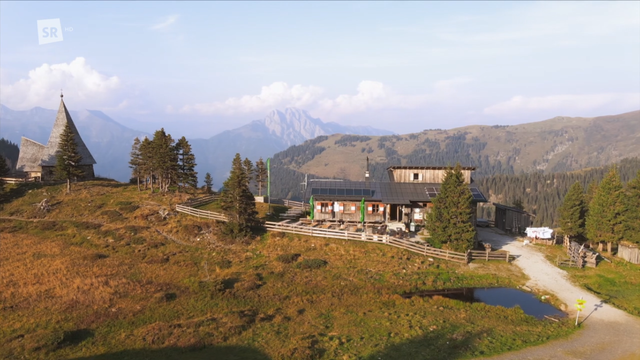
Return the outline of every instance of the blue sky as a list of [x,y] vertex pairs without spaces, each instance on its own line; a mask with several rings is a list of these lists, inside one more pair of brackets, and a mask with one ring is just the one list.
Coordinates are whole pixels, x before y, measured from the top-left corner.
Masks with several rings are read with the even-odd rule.
[[[313,116],[350,125],[370,125],[404,134],[430,128],[449,128],[473,124],[511,124],[542,120],[556,116],[596,116],[640,110],[640,2],[186,2],[0,2],[0,8],[0,102],[13,109],[57,108],[59,88],[64,88],[66,102],[71,109],[98,109],[131,127],[148,130],[163,126],[191,137],[205,137],[265,116],[268,111],[293,106],[308,110]],[[39,45],[37,20],[60,19],[63,41]]]

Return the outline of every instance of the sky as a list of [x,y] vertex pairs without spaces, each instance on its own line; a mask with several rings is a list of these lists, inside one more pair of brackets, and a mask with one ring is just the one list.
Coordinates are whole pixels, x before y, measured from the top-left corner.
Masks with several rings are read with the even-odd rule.
[[[162,126],[189,137],[206,137],[265,117],[270,110],[291,107],[305,109],[314,117],[347,125],[367,125],[400,133],[478,124],[505,125],[539,121],[558,116],[598,116],[640,110],[640,2],[363,2],[204,2],[75,2],[14,2],[0,1],[0,103],[14,110],[26,110],[37,106],[56,110],[62,88],[67,106],[73,110],[100,110],[130,128],[151,131]],[[58,25],[38,21],[60,19]]]

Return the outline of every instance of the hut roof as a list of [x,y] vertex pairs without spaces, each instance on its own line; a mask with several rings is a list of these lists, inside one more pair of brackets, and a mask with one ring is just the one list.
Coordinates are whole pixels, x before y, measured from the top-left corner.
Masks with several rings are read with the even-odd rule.
[[16,166],[16,170],[25,172],[30,171],[40,171],[39,164],[46,146],[28,138],[22,136],[18,160]]
[[60,106],[46,147],[42,153],[42,156],[39,165],[44,166],[55,166],[56,162],[56,154],[61,136],[67,123],[68,123],[74,135],[77,146],[77,149],[82,158],[79,165],[92,165],[97,163],[83,141],[67,109],[61,96]]
[[[324,180],[313,180],[309,182],[305,198],[308,198],[313,195],[316,200],[334,200],[338,201],[341,200],[347,201],[354,200],[378,201],[391,204],[410,204],[413,202],[430,202],[440,193],[441,183],[408,183],[386,182],[348,181]],[[471,193],[473,202],[487,202],[486,198],[475,185],[468,185]]]

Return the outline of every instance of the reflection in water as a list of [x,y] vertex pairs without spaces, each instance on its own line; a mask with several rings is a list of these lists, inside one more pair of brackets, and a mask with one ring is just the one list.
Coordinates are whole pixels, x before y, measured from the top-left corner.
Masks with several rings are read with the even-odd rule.
[[427,297],[432,297],[436,295],[448,298],[471,303],[475,302],[479,302],[494,306],[500,306],[508,308],[519,306],[527,314],[535,317],[541,320],[545,316],[564,316],[565,314],[548,303],[543,303],[532,294],[520,290],[509,288],[458,288],[454,289],[446,289],[423,291],[401,295],[405,298],[409,298],[414,296]]

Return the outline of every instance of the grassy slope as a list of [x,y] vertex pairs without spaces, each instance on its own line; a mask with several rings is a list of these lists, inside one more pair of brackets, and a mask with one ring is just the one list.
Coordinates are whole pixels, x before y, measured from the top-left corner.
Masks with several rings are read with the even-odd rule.
[[[608,257],[612,262],[601,261],[596,268],[585,267],[584,269],[568,268],[562,268],[569,273],[572,280],[576,283],[600,297],[608,303],[636,316],[640,316],[640,266],[615,257]],[[566,259],[567,255],[562,246],[556,246],[543,248],[549,260],[554,264],[557,258]]]
[[[579,118],[559,117],[544,121],[506,127],[470,126],[449,130],[428,130],[415,134],[390,137],[397,140],[386,143],[401,155],[406,155],[413,151],[426,138],[443,142],[445,138],[458,132],[468,132],[467,143],[474,137],[488,144],[479,155],[488,155],[491,160],[503,159],[510,155],[519,153],[517,161],[514,165],[515,172],[543,169],[548,171],[561,161],[566,162],[574,169],[605,165],[618,161],[624,157],[640,156],[640,110],[630,113],[592,118]],[[364,173],[365,163],[364,159],[367,154],[372,161],[384,161],[385,155],[384,150],[378,148],[378,137],[372,135],[371,140],[364,142],[355,142],[353,146],[339,146],[334,143],[344,135],[331,135],[327,140],[320,143],[326,150],[307,163],[294,170],[326,177],[336,176],[342,171],[351,179],[360,179]],[[374,149],[368,154],[361,151],[362,147]],[[534,162],[538,164],[538,168],[534,167]]]
[[[232,244],[218,236],[217,225],[180,215],[163,220],[156,215],[159,209],[180,201],[174,196],[139,194],[133,186],[102,182],[77,184],[76,193],[67,196],[58,185],[35,189],[4,205],[0,215],[34,219],[38,221],[0,219],[0,289],[0,319],[0,358],[90,358],[109,359],[134,358],[287,358],[457,358],[491,354],[521,348],[572,332],[571,319],[558,323],[539,321],[523,314],[519,309],[507,309],[443,299],[403,299],[396,294],[414,290],[464,286],[511,286],[524,282],[523,276],[515,267],[505,263],[477,264],[475,268],[437,261],[431,263],[419,255],[380,245],[274,234],[264,235],[247,244]],[[296,264],[283,264],[275,258],[284,253],[298,253],[302,259],[321,258],[329,263],[324,269],[298,270]],[[47,196],[55,208],[44,218],[32,206]],[[174,237],[180,244],[159,235],[156,228]]]

